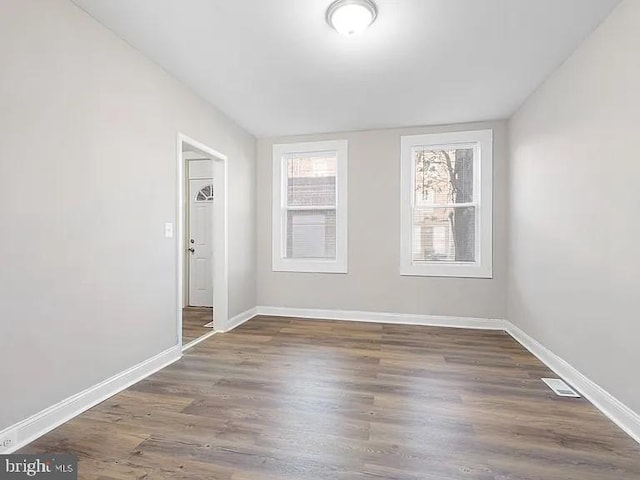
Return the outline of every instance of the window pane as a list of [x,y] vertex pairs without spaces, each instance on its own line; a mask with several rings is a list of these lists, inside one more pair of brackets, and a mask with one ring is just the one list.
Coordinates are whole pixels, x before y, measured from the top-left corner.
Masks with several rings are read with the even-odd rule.
[[309,258],[336,259],[336,210],[296,210],[287,212],[287,258]]
[[467,203],[473,202],[473,160],[474,152],[473,148],[439,150],[426,147],[415,147],[413,151],[415,174],[415,205]]
[[310,154],[297,154],[288,158],[286,163],[287,167],[287,205],[292,206],[336,206],[336,180],[337,158],[336,153],[312,153]]
[[413,236],[412,259],[415,262],[427,261],[432,262],[475,262],[475,241],[476,207],[458,207],[454,208],[442,207],[415,207],[413,214]]

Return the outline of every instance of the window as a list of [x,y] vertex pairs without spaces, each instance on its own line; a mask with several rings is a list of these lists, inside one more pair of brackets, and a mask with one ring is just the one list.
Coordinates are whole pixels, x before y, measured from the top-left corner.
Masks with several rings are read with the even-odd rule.
[[475,131],[407,136],[403,136],[401,142],[401,275],[412,275],[492,278],[492,130]]
[[275,271],[347,273],[347,141],[320,142],[273,145],[273,244],[272,267]]
[[214,200],[213,191],[213,185],[211,184],[200,189],[196,195],[195,202],[199,203],[204,202],[211,202]]

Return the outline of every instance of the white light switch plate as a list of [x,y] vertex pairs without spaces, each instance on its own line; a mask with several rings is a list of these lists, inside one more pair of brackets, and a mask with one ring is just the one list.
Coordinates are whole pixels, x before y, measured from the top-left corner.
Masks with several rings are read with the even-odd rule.
[[164,236],[167,238],[173,238],[173,224],[171,223],[165,223],[164,226]]

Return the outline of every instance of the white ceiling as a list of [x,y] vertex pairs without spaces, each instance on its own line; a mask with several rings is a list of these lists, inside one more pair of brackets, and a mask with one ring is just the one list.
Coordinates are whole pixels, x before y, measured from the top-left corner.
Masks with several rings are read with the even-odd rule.
[[331,0],[73,0],[74,2],[255,135],[270,136],[414,125],[442,124],[509,117],[525,99],[606,16],[620,0],[378,0],[379,16],[372,27],[356,38],[341,37],[325,23],[325,10]]

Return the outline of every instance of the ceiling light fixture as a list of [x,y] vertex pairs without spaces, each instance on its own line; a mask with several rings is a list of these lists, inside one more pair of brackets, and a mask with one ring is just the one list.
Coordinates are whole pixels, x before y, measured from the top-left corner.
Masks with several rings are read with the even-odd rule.
[[328,24],[341,34],[348,36],[353,36],[363,31],[373,23],[377,16],[377,8],[375,3],[371,0],[336,0],[327,8],[326,19]]

